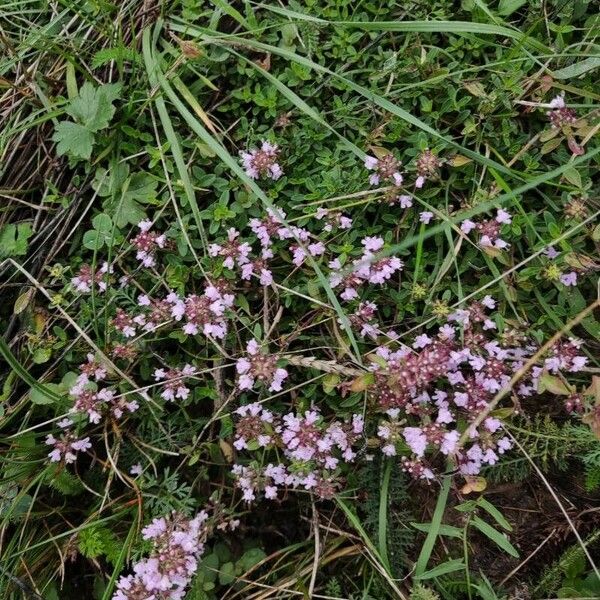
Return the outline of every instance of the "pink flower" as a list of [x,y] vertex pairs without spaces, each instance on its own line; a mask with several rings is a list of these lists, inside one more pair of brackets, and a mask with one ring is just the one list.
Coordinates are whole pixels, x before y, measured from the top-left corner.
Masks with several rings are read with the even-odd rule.
[[420,217],[419,219],[421,223],[428,224],[434,216],[433,212],[428,211],[424,211],[420,213]]
[[263,141],[260,149],[252,149],[248,152],[241,152],[242,163],[247,175],[253,179],[264,178],[266,177],[275,180],[279,179],[283,173],[281,166],[277,162],[279,154],[278,146],[267,141]]
[[574,270],[570,272],[565,274],[560,275],[560,281],[563,285],[568,286],[576,286],[577,284],[577,274]]
[[470,233],[473,229],[475,229],[477,225],[472,221],[468,219],[467,219],[461,223],[461,231],[466,234]]
[[505,224],[509,224],[512,222],[512,218],[510,214],[509,213],[502,209],[498,209],[497,211],[497,215],[495,219],[498,223]]
[[402,185],[403,178],[400,172],[400,162],[391,154],[387,154],[378,159],[369,155],[365,159],[365,166],[368,170],[373,171],[368,181],[373,185],[377,185],[382,181],[386,181],[391,183],[396,186]]
[[283,382],[288,376],[288,371],[277,366],[277,356],[261,353],[259,343],[255,340],[250,340],[247,344],[247,357],[241,357],[237,360],[236,369],[239,375],[238,386],[240,390],[252,389],[256,381],[262,382],[267,385],[269,391],[281,391]]
[[374,253],[378,251],[383,247],[384,243],[383,238],[379,237],[366,237],[362,239],[361,243],[364,247],[366,252],[372,252]]
[[407,444],[416,456],[420,458],[424,455],[428,442],[424,433],[419,427],[405,427],[403,431],[403,435]]
[[165,234],[159,234],[149,231],[154,224],[148,220],[143,220],[138,225],[140,232],[131,242],[137,251],[136,256],[143,266],[150,268],[156,265],[155,253],[157,249],[165,247],[167,241]]

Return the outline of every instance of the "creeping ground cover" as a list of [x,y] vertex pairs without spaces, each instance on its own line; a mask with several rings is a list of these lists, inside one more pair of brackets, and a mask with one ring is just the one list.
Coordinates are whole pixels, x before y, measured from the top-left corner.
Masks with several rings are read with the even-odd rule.
[[0,9],[0,598],[10,600],[202,600],[273,599],[382,600],[600,598],[600,303],[599,298],[600,16],[593,0],[405,0],[315,0],[282,2],[242,0],[5,0]]

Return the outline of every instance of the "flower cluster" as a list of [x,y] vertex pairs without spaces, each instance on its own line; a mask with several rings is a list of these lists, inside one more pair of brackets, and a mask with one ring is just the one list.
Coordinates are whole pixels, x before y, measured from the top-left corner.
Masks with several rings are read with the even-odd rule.
[[340,295],[343,300],[350,301],[359,297],[358,288],[366,283],[381,285],[385,284],[394,274],[403,269],[403,263],[401,259],[395,256],[377,258],[376,254],[384,247],[384,240],[380,237],[366,237],[361,240],[363,248],[363,253],[360,259],[353,261],[351,269],[343,269],[340,259],[335,259],[328,264],[334,271],[330,277],[331,288],[344,288]]
[[[395,456],[399,450],[409,450],[412,456],[401,456],[403,468],[415,478],[432,479],[433,471],[425,462],[426,454],[434,450],[453,459],[463,475],[476,475],[485,465],[494,465],[511,446],[509,438],[501,435],[502,423],[490,410],[491,403],[498,392],[508,386],[512,376],[536,350],[536,346],[514,335],[514,345],[510,345],[510,336],[496,336],[496,324],[486,312],[495,307],[495,301],[488,296],[449,315],[447,323],[441,327],[435,337],[424,334],[416,337],[412,350],[408,348],[392,351],[386,347],[377,348],[371,369],[375,380],[369,392],[386,416],[379,423],[377,434],[381,441],[381,451],[388,456]],[[577,371],[585,365],[587,359],[580,352],[580,341],[570,340],[554,347],[542,366],[535,366],[512,394],[526,398],[536,392],[539,378],[544,371]],[[463,437],[467,439],[463,447],[458,443]],[[482,422],[477,428],[475,422],[479,417]]]
[[161,299],[151,298],[146,294],[141,294],[138,298],[138,306],[143,308],[144,312],[138,313],[132,320],[135,325],[139,326],[145,331],[153,331],[161,326],[170,322],[173,318],[173,306],[179,302],[178,297],[174,294],[170,294],[165,298]]
[[320,206],[315,213],[315,218],[319,220],[324,220],[325,224],[323,228],[324,231],[329,233],[333,231],[334,227],[344,230],[352,228],[352,219],[335,210],[328,210]]
[[469,219],[462,222],[461,229],[465,234],[469,234],[472,230],[476,230],[480,234],[479,245],[485,248],[494,248],[502,250],[507,248],[510,245],[500,237],[502,224],[510,224],[512,220],[511,215],[503,209],[498,209],[495,219],[484,220],[480,222],[475,222]]
[[574,338],[570,338],[566,341],[559,341],[550,349],[551,356],[545,359],[544,364],[545,369],[551,372],[556,373],[560,371],[577,372],[587,365],[588,358],[581,353],[582,341]]
[[564,273],[559,266],[554,261],[562,254],[552,246],[549,246],[543,253],[546,258],[550,261],[544,271],[544,274],[547,279],[560,282],[567,287],[573,287],[577,285],[578,279],[578,273],[575,269]]
[[250,340],[247,344],[247,357],[241,357],[237,360],[236,369],[239,376],[238,387],[242,390],[251,389],[257,380],[267,385],[269,391],[281,391],[283,382],[288,376],[288,372],[284,369],[277,366],[277,356],[266,354],[260,351],[260,346],[256,340]]
[[244,167],[246,174],[253,179],[268,178],[275,180],[279,179],[283,174],[282,167],[277,163],[280,150],[278,146],[267,141],[262,141],[260,149],[253,148],[248,152],[241,152],[242,163]]
[[155,255],[157,250],[165,247],[167,239],[165,235],[150,231],[153,225],[152,221],[148,220],[143,220],[138,225],[140,232],[137,236],[132,239],[131,243],[137,251],[136,257],[144,267],[150,268],[156,266],[156,259]]
[[403,181],[403,177],[400,171],[401,163],[391,153],[383,155],[380,159],[370,156],[365,157],[365,166],[369,171],[373,171],[369,178],[370,185],[380,185],[381,182],[386,182],[399,187]]
[[564,98],[564,94],[559,94],[551,100],[550,105],[549,103],[550,108],[547,112],[548,117],[553,128],[558,128],[575,123],[577,121],[577,117],[575,111],[567,107]]
[[108,276],[113,272],[113,268],[107,262],[103,262],[99,269],[94,271],[89,264],[83,264],[78,271],[76,276],[71,279],[71,283],[76,291],[83,293],[91,293],[93,285],[97,286],[98,292],[102,293],[106,291],[108,283]]
[[82,438],[77,437],[73,432],[67,428],[73,423],[68,419],[58,424],[66,428],[57,440],[51,433],[46,438],[45,444],[53,446],[52,450],[48,455],[51,462],[58,462],[63,461],[68,464],[76,462],[78,452],[85,452],[92,446],[88,437]]
[[355,446],[362,437],[364,425],[362,416],[356,414],[347,422],[334,421],[328,424],[317,410],[309,410],[302,414],[289,413],[280,418],[263,409],[257,403],[243,408],[239,414],[241,418],[236,425],[236,447],[251,449],[276,447],[281,449],[289,464],[270,464],[262,470],[256,463],[248,466],[238,464],[232,469],[238,486],[242,489],[245,501],[255,500],[257,493],[264,493],[268,499],[276,499],[278,490],[288,488],[298,488],[313,492],[322,498],[330,498],[340,483],[337,471],[341,462],[350,463],[356,458]]
[[183,400],[188,398],[190,390],[185,384],[185,379],[192,376],[196,373],[196,369],[192,365],[186,364],[181,369],[175,368],[171,368],[166,370],[162,368],[156,368],[153,374],[155,381],[164,381],[162,388],[161,397],[166,400],[173,402],[176,398]]
[[427,179],[437,176],[441,165],[440,159],[427,148],[420,154],[415,163],[417,178],[415,182],[415,186],[417,189],[422,188]]
[[[398,334],[391,329],[385,332],[380,329],[375,316],[377,309],[377,305],[372,302],[360,302],[354,313],[348,315],[348,320],[351,326],[358,331],[361,337],[368,337],[375,340],[379,335],[384,335],[391,339],[397,339]],[[339,320],[343,329],[344,323]]]
[[153,549],[149,557],[141,560],[134,565],[132,574],[121,577],[117,584],[117,590],[112,600],[182,600],[188,585],[198,566],[198,561],[204,550],[204,541],[207,535],[208,512],[202,510],[192,520],[176,513],[169,517],[158,518],[142,530],[143,539],[152,541]]
[[239,418],[236,424],[236,430],[234,444],[235,448],[239,450],[248,449],[256,449],[260,447],[265,447],[273,442],[273,413],[267,409],[263,408],[261,404],[256,402],[240,407],[234,412]]
[[194,335],[200,333],[220,339],[226,336],[227,326],[225,318],[226,311],[232,307],[234,300],[234,295],[229,292],[227,283],[223,281],[206,287],[202,295],[191,294],[183,299],[172,293],[167,296],[167,300],[172,304],[172,316],[178,321],[184,319],[183,332],[189,335]]
[[70,396],[75,400],[70,412],[86,414],[90,423],[99,424],[104,412],[108,411],[115,419],[120,419],[126,411],[132,413],[138,410],[139,406],[138,402],[134,400],[127,400],[125,396],[117,396],[112,388],[98,389],[97,383],[103,380],[107,375],[108,371],[106,367],[96,361],[93,354],[87,354],[87,363],[80,365],[80,373],[75,384],[69,391]]
[[241,243],[238,239],[240,234],[235,228],[228,229],[228,237],[227,242],[220,244],[213,243],[209,247],[209,252],[210,256],[215,257],[219,256],[224,258],[223,266],[228,269],[233,270],[236,264],[243,265],[249,262],[248,255],[251,250],[251,246],[246,242]]

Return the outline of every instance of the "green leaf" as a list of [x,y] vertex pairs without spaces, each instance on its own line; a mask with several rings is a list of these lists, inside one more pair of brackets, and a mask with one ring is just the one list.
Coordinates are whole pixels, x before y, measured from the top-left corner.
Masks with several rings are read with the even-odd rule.
[[235,565],[241,569],[241,573],[244,573],[248,571],[265,559],[267,555],[262,549],[258,548],[253,548],[246,551],[240,558]]
[[58,143],[57,148],[57,152],[59,156],[68,154],[74,157],[85,159],[90,159],[94,142],[94,136],[92,132],[85,127],[76,123],[66,121],[60,122],[56,125],[52,140]]
[[465,564],[462,559],[452,559],[435,567],[432,569],[427,571],[420,575],[415,575],[415,579],[423,580],[427,579],[431,579],[445,574],[465,569]]
[[104,48],[96,52],[93,57],[91,65],[93,69],[100,68],[113,61],[120,63],[127,61],[138,64],[141,62],[141,58],[139,54],[136,50],[121,45],[111,48]]
[[157,181],[153,177],[145,173],[139,172],[141,173],[134,173],[129,179],[125,193],[127,198],[147,202],[156,196]]
[[498,8],[498,14],[501,16],[508,16],[517,10],[522,6],[527,3],[527,0],[500,0]]
[[551,152],[558,147],[561,143],[562,139],[560,137],[556,137],[552,139],[551,139],[543,144],[541,150],[541,154],[546,154]]
[[42,364],[46,362],[51,358],[52,352],[50,348],[38,348],[33,352],[32,359],[35,364]]
[[430,525],[431,526],[420,552],[415,568],[415,577],[423,576],[435,544],[442,523],[441,523],[445,510],[450,489],[451,477],[444,477],[442,487],[439,493]]
[[113,222],[109,215],[103,213],[96,216],[92,221],[94,229],[86,232],[83,237],[83,246],[92,250],[98,250],[105,244],[109,246],[113,236]]
[[580,188],[582,187],[582,182],[580,172],[573,168],[570,168],[564,171],[564,177],[568,182],[577,187]]
[[568,79],[579,76],[589,71],[600,67],[600,57],[596,56],[591,56],[581,61],[552,72],[552,76],[557,79]]
[[92,250],[97,250],[101,248],[104,244],[104,240],[101,234],[96,230],[87,230],[84,234],[82,243],[84,247]]
[[545,371],[539,378],[538,387],[538,392],[541,393],[547,391],[557,395],[570,395],[573,391],[570,386],[563,381],[560,377],[552,375]]
[[478,517],[474,517],[471,522],[473,526],[477,528],[482,533],[485,535],[502,549],[510,555],[516,558],[519,558],[519,553],[505,536],[505,535],[500,532]]
[[[442,524],[438,530],[438,534],[440,535],[462,539],[463,535],[463,529],[453,526]],[[418,530],[424,532],[428,533],[431,529],[431,523],[414,523],[414,522],[410,525]]]
[[512,531],[512,527],[499,510],[492,504],[484,498],[480,497],[477,501],[477,504],[492,516],[497,523],[502,527],[508,531]]
[[79,91],[79,96],[73,100],[67,108],[66,111],[75,121],[83,126],[91,132],[95,132],[107,128],[115,112],[115,108],[112,103],[119,97],[121,88],[120,84],[106,84],[95,88],[91,83],[85,82]]
[[141,221],[146,218],[146,213],[140,205],[140,202],[150,202],[156,195],[156,189],[157,183],[155,179],[145,173],[136,173],[125,179],[123,184],[120,198],[118,197],[105,203],[105,210],[112,212],[115,223],[118,227],[124,227],[129,224],[136,225]]
[[27,254],[28,244],[28,240],[31,236],[33,232],[29,223],[21,223],[17,224],[9,224],[0,229],[0,259],[8,257],[23,256]]
[[[44,390],[40,388],[32,388],[30,391],[30,399],[32,403],[38,405],[53,404],[56,400]],[[59,385],[50,383],[46,383],[45,387],[47,391],[60,395],[62,391]]]
[[235,576],[234,565],[232,562],[227,562],[221,566],[219,573],[219,582],[223,585],[227,585],[231,583],[235,580]]

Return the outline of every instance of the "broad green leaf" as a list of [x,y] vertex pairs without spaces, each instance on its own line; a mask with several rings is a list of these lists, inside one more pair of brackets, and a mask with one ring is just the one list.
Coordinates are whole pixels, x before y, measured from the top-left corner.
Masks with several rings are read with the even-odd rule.
[[581,176],[578,170],[574,168],[569,168],[564,173],[564,177],[568,182],[577,187],[580,188],[582,187],[582,181]]
[[[42,389],[38,388],[32,388],[30,391],[30,399],[33,404],[42,405],[48,404],[52,404],[56,402],[56,398],[51,396],[47,392]],[[56,384],[48,383],[44,385],[48,392],[52,392],[59,396],[62,392],[61,387]]]
[[52,350],[49,348],[38,348],[33,351],[32,359],[35,364],[43,364],[47,362],[51,358],[52,354]]
[[107,127],[115,112],[115,108],[112,103],[119,97],[121,86],[118,84],[106,84],[95,88],[91,83],[85,82],[79,91],[79,96],[73,100],[67,108],[66,111],[73,119],[91,132],[95,132]]
[[18,224],[8,224],[0,229],[0,259],[8,257],[23,256],[27,254],[28,245],[28,241],[33,232],[29,223],[20,223]]
[[258,548],[253,548],[244,552],[244,553],[237,562],[236,565],[241,569],[243,573],[249,570],[265,559],[267,555],[262,549]]
[[57,153],[61,156],[67,154],[77,158],[90,159],[94,142],[94,134],[84,126],[79,124],[68,121],[63,121],[56,125],[52,140],[58,143],[57,148]]
[[28,287],[25,292],[21,293],[18,297],[14,304],[13,310],[13,314],[19,314],[23,312],[27,307],[36,289],[32,287]]
[[82,242],[84,247],[91,250],[99,250],[104,244],[104,238],[100,232],[96,230],[89,230],[84,233]]
[[[123,171],[114,178],[108,180],[106,186],[100,183],[98,188],[102,190],[104,195],[113,195],[111,199],[104,202],[104,207],[106,211],[111,213],[117,227],[124,227],[129,224],[136,225],[142,220],[146,218],[146,214],[139,202],[146,203],[155,199],[156,193],[157,181],[149,175],[142,173],[135,173],[121,182]],[[100,172],[96,176],[104,174]]]
[[127,198],[137,200],[143,202],[147,202],[156,196],[157,181],[148,174],[140,172],[141,173],[134,173],[129,179],[125,194],[126,194]]
[[129,174],[129,166],[125,163],[117,163],[108,170],[104,168],[97,168],[92,186],[99,196],[106,197],[119,194]]

